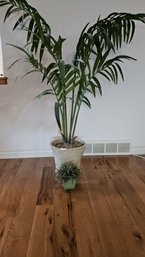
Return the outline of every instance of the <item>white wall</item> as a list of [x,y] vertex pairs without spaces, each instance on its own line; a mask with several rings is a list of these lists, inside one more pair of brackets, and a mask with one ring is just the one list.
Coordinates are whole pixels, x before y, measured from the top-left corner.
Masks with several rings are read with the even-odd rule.
[[2,48],[1,35],[0,36],[0,76],[3,76],[3,59]]
[[[20,78],[25,71],[29,69],[25,63],[8,70],[9,65],[16,59],[23,55],[22,53],[7,45],[6,42],[24,45],[24,35],[17,32],[12,32],[12,24],[15,18],[10,20],[3,24],[3,16],[4,10],[0,8],[0,31],[2,35],[3,45],[4,65],[5,75],[8,76],[8,85],[4,86],[0,86],[0,157],[30,156],[46,156],[51,154],[49,143],[54,136],[58,133],[53,113],[53,105],[54,99],[47,97],[43,98],[37,101],[33,98],[42,90],[46,88],[46,84],[41,84],[41,79],[40,75],[33,75],[22,80]],[[81,111],[76,134],[86,141],[131,141],[132,152],[139,153],[145,153],[145,57],[145,26],[138,24],[136,36],[132,44],[123,48],[122,53],[129,54],[138,59],[138,62],[127,62],[124,66],[125,82],[120,81],[118,86],[110,85],[104,81],[103,93],[103,97],[98,95],[96,99],[91,98],[92,106],[91,110],[84,106]],[[145,2],[141,0],[124,0],[120,1],[116,0],[89,0],[76,0],[72,1],[60,0],[31,0],[30,3],[35,6],[46,19],[50,25],[55,36],[59,34],[67,38],[67,41],[64,46],[64,56],[68,60],[74,51],[77,38],[82,29],[87,22],[95,20],[101,14],[102,18],[114,11],[123,12],[121,11],[135,12],[145,12]]]

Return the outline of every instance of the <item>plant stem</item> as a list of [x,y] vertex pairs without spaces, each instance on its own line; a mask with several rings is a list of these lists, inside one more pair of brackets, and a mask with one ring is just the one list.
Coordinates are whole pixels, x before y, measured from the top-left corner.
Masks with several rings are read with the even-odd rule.
[[68,143],[68,133],[67,129],[68,131],[67,120],[67,110],[66,97],[64,93],[64,100],[63,109],[64,117],[63,118],[64,132],[65,143]]
[[72,99],[71,108],[70,121],[69,134],[69,141],[71,144],[71,134],[73,122],[73,116],[74,102],[74,95],[75,91],[73,88],[72,95]]
[[72,128],[71,139],[72,137],[72,144],[74,141],[74,137],[77,123],[79,113],[82,102],[82,100],[76,111],[76,113],[74,117],[74,122]]

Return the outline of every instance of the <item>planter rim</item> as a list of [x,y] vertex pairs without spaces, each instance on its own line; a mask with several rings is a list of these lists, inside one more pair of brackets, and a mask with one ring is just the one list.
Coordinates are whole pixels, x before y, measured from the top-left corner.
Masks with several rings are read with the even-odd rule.
[[[51,141],[50,144],[52,148],[56,149],[60,149],[62,152],[63,150],[72,151],[74,148],[74,150],[77,149],[84,148],[86,144],[83,140],[78,139],[77,141],[81,143],[82,143],[82,145],[77,147],[67,148],[54,146],[52,143],[57,139],[55,139]],[[59,137],[58,140],[60,139]]]

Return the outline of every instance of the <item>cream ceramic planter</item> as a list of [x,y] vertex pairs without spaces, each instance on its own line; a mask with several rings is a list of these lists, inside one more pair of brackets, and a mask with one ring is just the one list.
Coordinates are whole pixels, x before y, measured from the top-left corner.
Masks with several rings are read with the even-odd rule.
[[60,166],[65,162],[72,162],[77,165],[78,168],[80,168],[81,158],[84,152],[85,148],[85,144],[84,142],[80,142],[84,144],[83,145],[79,147],[73,148],[59,148],[55,147],[52,143],[53,143],[52,141],[51,146],[52,149],[55,162],[56,171],[57,173],[57,168],[58,170]]

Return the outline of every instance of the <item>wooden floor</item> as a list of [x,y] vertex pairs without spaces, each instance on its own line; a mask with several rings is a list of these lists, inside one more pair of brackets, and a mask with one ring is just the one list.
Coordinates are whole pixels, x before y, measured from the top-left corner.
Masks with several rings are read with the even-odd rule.
[[127,157],[85,157],[82,161],[82,174],[76,190],[71,192],[64,192],[56,180],[54,172],[53,159],[49,158],[27,159],[0,160],[0,257],[145,257],[145,159],[133,156]]

